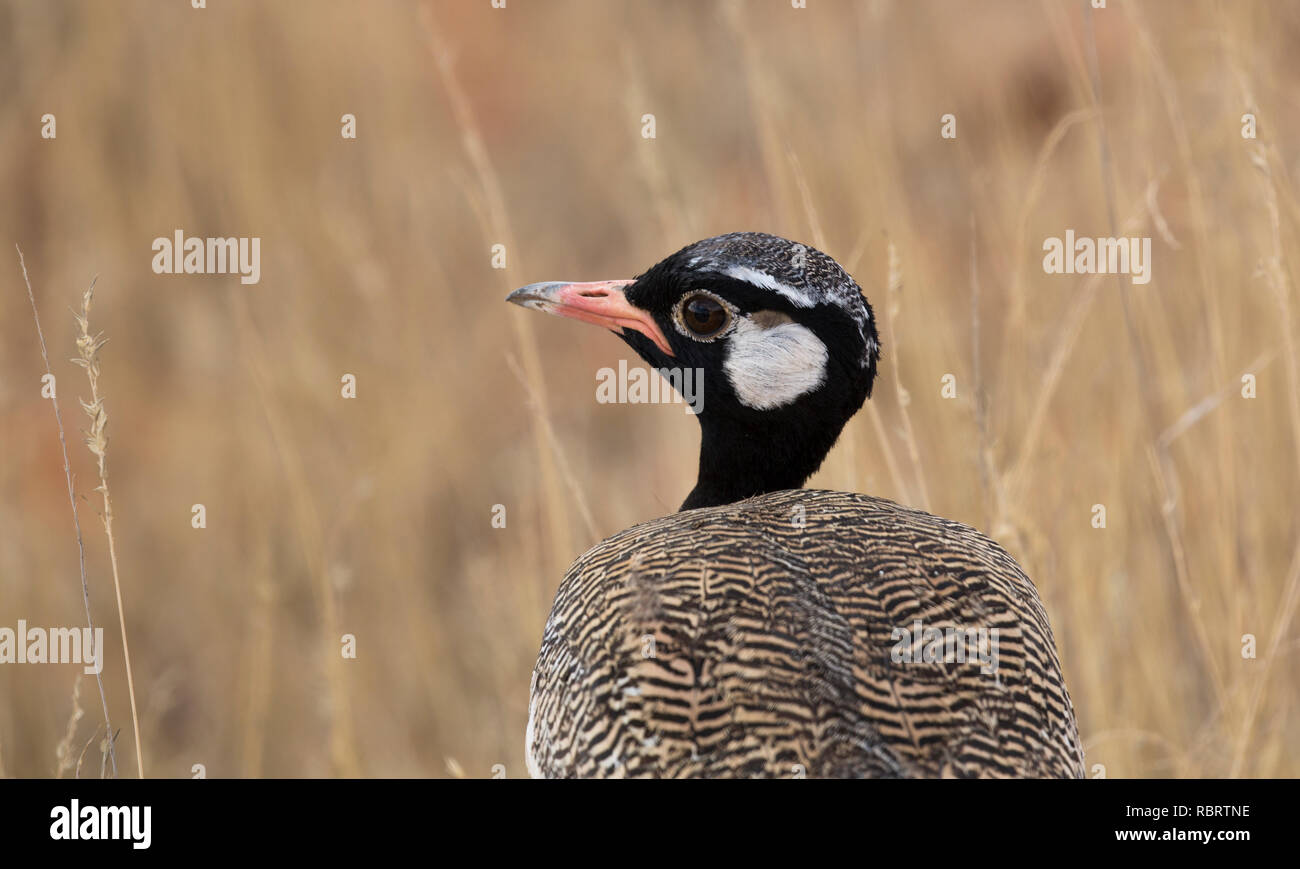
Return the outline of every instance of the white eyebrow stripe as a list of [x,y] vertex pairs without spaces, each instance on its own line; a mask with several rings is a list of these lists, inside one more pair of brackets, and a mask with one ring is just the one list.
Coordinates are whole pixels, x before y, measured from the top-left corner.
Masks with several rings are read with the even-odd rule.
[[731,265],[723,273],[727,276],[761,288],[776,291],[798,307],[810,308],[816,305],[816,300],[808,294],[792,287],[777,280],[770,275],[747,266],[739,265]]

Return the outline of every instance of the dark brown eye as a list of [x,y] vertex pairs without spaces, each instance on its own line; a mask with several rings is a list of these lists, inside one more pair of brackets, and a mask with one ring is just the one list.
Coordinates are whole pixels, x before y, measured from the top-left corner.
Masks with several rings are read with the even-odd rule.
[[681,320],[683,325],[696,336],[706,338],[715,335],[725,328],[731,316],[725,306],[709,295],[697,294],[688,297],[681,305]]

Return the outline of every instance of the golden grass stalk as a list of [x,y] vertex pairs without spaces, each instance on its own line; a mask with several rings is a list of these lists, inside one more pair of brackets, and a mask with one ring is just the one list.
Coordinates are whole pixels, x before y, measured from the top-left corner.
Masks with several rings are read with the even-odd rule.
[[539,398],[522,367],[513,354],[507,354],[506,359],[509,367],[526,392],[529,410],[535,415],[536,424],[540,426],[551,449],[561,478],[570,492],[579,514],[583,521],[589,536],[593,539],[599,537],[594,518],[586,498],[576,477],[572,471],[562,444],[555,432],[548,415],[542,412]]
[[[85,558],[84,540],[81,532],[68,451],[56,390],[51,400],[53,406],[64,464],[65,478],[79,554],[79,561],[84,607],[90,634],[94,636],[94,625],[91,613]],[[53,378],[34,295],[21,249],[15,243],[34,319],[47,376]],[[96,674],[106,730],[109,734],[113,734],[103,683],[102,672]],[[114,744],[110,737],[107,752],[113,774],[117,777],[117,769]]]
[[[341,620],[335,590],[328,577],[322,522],[311,491],[310,479],[299,449],[295,448],[290,425],[272,393],[270,364],[262,338],[253,320],[246,298],[239,293],[230,297],[238,324],[238,332],[258,399],[265,415],[275,453],[283,465],[292,498],[292,518],[296,527],[308,572],[315,580],[314,591],[321,609],[325,650],[328,663],[325,671],[329,693],[329,753],[335,773],[340,777],[355,778],[361,776],[361,764],[353,721],[352,705],[344,670],[345,662],[338,650]],[[265,609],[271,602],[263,598],[259,619],[268,619]],[[260,748],[253,760],[257,766],[261,763]],[[254,684],[254,692],[263,690]]]
[[[1175,509],[1176,482],[1158,458],[1158,436],[1162,429],[1160,422],[1160,396],[1155,390],[1151,364],[1146,357],[1145,346],[1139,333],[1131,302],[1129,286],[1117,272],[1115,278],[1142,408],[1149,445],[1150,462],[1161,499],[1161,511],[1178,588],[1182,596],[1221,711],[1225,708],[1228,689],[1202,609],[1201,596],[1192,581],[1182,527]],[[1112,236],[1117,236],[1115,179],[1102,96],[1102,89],[1092,12],[1091,7],[1085,7],[1084,24],[1089,83],[1097,120],[1099,158],[1107,216]],[[1201,275],[1209,299],[1214,299],[1214,292],[1209,292],[1210,278],[1199,251],[1204,248],[1198,243],[1197,262],[1202,264]],[[1216,330],[1211,329],[1219,363],[1218,370],[1222,370],[1224,356]],[[1194,173],[1188,172],[1188,182],[1195,202],[1199,199],[1199,186]],[[1216,307],[1210,309],[1210,322],[1221,322]],[[1222,466],[1231,467],[1231,457],[1226,455]],[[1234,491],[1235,484],[1228,483],[1228,492]],[[1176,137],[1181,127],[1175,123]]]
[[[519,251],[499,176],[489,156],[472,102],[456,74],[453,51],[434,16],[432,3],[419,7],[419,16],[465,152],[473,170],[479,189],[467,191],[473,201],[476,195],[481,201],[480,213],[486,238],[503,243],[509,252],[509,265],[505,271],[511,285],[518,286]],[[533,440],[542,482],[541,497],[551,551],[550,560],[555,569],[563,572],[574,553],[574,539],[563,497],[557,461],[548,447],[546,433],[540,421],[549,419],[549,404],[542,372],[542,362],[530,317],[512,316],[521,364],[534,404]]]
[[72,709],[65,730],[65,736],[56,749],[56,758],[58,762],[55,774],[55,778],[62,778],[64,772],[74,767],[76,763],[73,757],[73,743],[79,723],[84,714],[80,701],[82,674],[78,673],[74,681],[72,696]]
[[108,417],[99,388],[99,351],[107,340],[102,333],[92,335],[89,330],[89,315],[96,278],[84,293],[81,313],[74,315],[81,332],[76,341],[79,356],[71,361],[86,370],[92,397],[91,402],[80,401],[91,422],[85,442],[96,459],[100,485],[95,489],[102,494],[103,509],[102,518],[107,537],[117,605],[131,707],[138,776],[143,779],[143,765],[140,731],[124,612],[113,524],[112,505],[106,466],[108,440],[106,432]]
[[[1251,147],[1250,160],[1255,169],[1269,223],[1271,248],[1261,268],[1276,301],[1283,340],[1283,349],[1288,385],[1287,402],[1297,463],[1300,467],[1300,350],[1297,346],[1291,303],[1290,285],[1281,228],[1281,208],[1271,159],[1277,160],[1276,150],[1256,143]],[[1277,609],[1270,642],[1264,661],[1263,673],[1256,676],[1234,751],[1230,775],[1238,778],[1244,771],[1264,690],[1300,602],[1300,543],[1296,544]],[[1244,94],[1252,106],[1254,101],[1248,91]],[[1244,76],[1238,73],[1245,91]]]
[[721,6],[722,16],[736,35],[742,57],[748,103],[753,114],[756,135],[765,176],[769,184],[772,212],[778,220],[784,220],[794,213],[793,202],[781,169],[781,147],[780,125],[776,116],[779,82],[769,81],[763,49],[750,27],[744,5],[738,0],[731,0]]
[[[1008,305],[1007,323],[1004,329],[1005,334],[1023,334],[1028,327],[1028,295],[1025,289],[1027,264],[1032,259],[1018,254],[1029,249],[1030,226],[1034,211],[1045,188],[1051,171],[1053,158],[1072,127],[1091,119],[1095,113],[1092,107],[1072,111],[1059,119],[1040,146],[1017,216],[1015,241],[1012,249],[1017,255],[1008,293]],[[1003,342],[998,371],[1004,373],[1014,369],[1009,355],[1022,347],[1018,342]]]
[[[658,219],[665,247],[678,245],[686,238],[696,236],[690,217],[673,194],[662,149],[644,142],[635,148],[639,170],[649,195],[649,201]],[[624,102],[630,117],[639,117],[646,107],[653,104],[648,92],[643,69],[636,54],[635,42],[626,42],[623,48],[622,59],[626,82]]]
[[[787,158],[799,194],[814,246],[824,252],[830,248],[812,197],[811,190],[797,156],[792,149],[787,149]],[[914,499],[897,463],[877,404],[867,401],[865,408],[879,442],[882,456],[898,497],[908,503],[913,503]],[[854,441],[852,437],[841,437],[838,455],[843,457],[843,474],[850,491],[858,491],[857,472],[858,465]],[[860,242],[858,249],[852,255],[845,270],[851,274],[866,247]],[[773,179],[774,189],[777,182]]]
[[979,278],[979,265],[978,250],[979,230],[973,209],[969,216],[970,241],[969,250],[969,278],[971,290],[971,362],[973,389],[972,396],[977,435],[976,461],[983,500],[983,520],[986,527],[1000,511],[997,501],[1000,492],[994,488],[993,482],[998,476],[991,439],[988,415],[988,398],[985,385],[982,357],[981,334],[982,323],[980,310],[982,290]]
[[913,466],[921,507],[930,511],[931,505],[919,445],[909,412],[910,394],[903,385],[900,373],[900,355],[898,349],[899,344],[893,327],[901,309],[901,294],[903,283],[903,275],[900,256],[894,243],[891,239],[888,243],[888,276],[885,323],[887,335],[885,339],[894,350],[894,362],[891,367],[905,439]]

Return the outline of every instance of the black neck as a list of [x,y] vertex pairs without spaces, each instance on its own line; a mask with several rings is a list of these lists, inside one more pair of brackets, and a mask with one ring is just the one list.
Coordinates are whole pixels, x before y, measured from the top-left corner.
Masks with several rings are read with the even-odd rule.
[[702,436],[697,484],[680,509],[684,510],[722,505],[770,492],[799,488],[818,468],[838,436],[843,424],[827,426],[823,420],[819,426],[808,414],[780,414],[769,412],[744,420],[700,417]]

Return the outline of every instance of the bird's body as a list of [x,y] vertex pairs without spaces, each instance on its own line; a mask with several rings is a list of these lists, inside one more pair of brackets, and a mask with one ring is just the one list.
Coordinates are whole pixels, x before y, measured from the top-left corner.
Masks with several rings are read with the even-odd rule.
[[1084,767],[1077,727],[1046,614],[1032,582],[1002,547],[967,526],[870,496],[798,489],[821,463],[847,421],[870,395],[880,351],[874,316],[858,286],[830,257],[809,247],[761,233],[733,233],[689,245],[634,280],[532,284],[509,296],[518,304],[616,330],[641,357],[660,370],[689,367],[703,372],[707,396],[698,413],[702,434],[697,483],[678,513],[623,531],[592,548],[569,568],[552,606],[532,680],[526,749],[530,773],[542,777],[1081,777]]
[[[795,490],[775,493],[723,506],[686,511],[630,528],[595,546],[575,562],[559,587],[533,676],[527,751],[531,773],[549,777],[754,777],[1081,776],[1083,764],[1071,703],[1062,681],[1051,628],[1032,584],[1002,547],[967,526],[865,495]],[[936,660],[925,661],[926,638],[914,624],[942,632]]]

